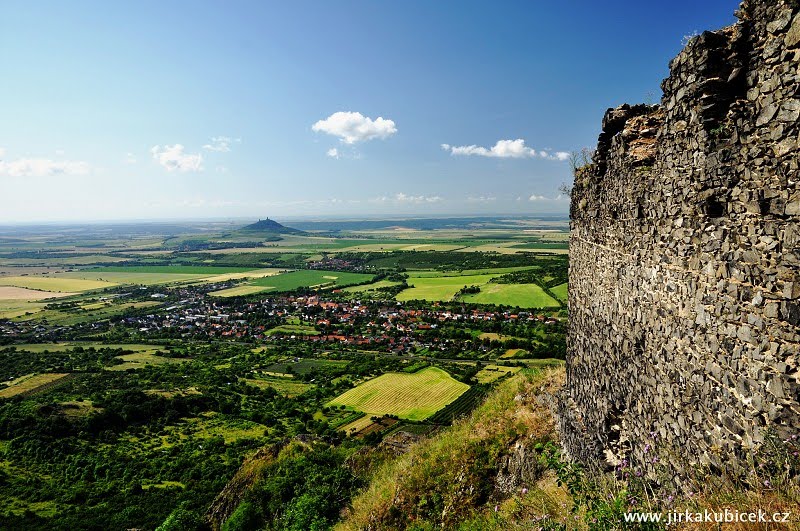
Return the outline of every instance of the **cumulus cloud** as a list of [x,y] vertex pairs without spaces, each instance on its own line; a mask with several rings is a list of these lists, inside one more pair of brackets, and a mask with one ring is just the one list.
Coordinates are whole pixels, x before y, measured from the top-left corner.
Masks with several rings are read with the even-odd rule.
[[516,139],[514,140],[499,140],[490,148],[475,145],[461,146],[453,146],[449,144],[441,144],[442,149],[455,156],[478,156],[494,158],[534,158],[536,157],[551,160],[565,161],[569,159],[569,153],[565,152],[560,152],[550,153],[544,150],[540,151],[525,145],[524,139]]
[[[90,167],[88,163],[80,161],[56,161],[49,159],[22,158],[17,160],[7,161],[0,160],[0,174],[16,177],[43,177],[57,175],[83,175],[89,173]],[[4,156],[4,153],[0,153],[0,157]]]
[[333,158],[338,159],[340,156],[339,152],[337,148],[330,148],[326,153],[327,156]]
[[496,201],[497,198],[493,196],[471,196],[467,198],[468,203],[469,202],[491,202]]
[[203,158],[201,154],[196,154],[186,153],[183,145],[176,144],[171,146],[167,145],[162,147],[157,145],[151,148],[151,153],[156,161],[170,172],[176,171],[183,172],[196,172],[203,171]]
[[364,116],[359,112],[344,112],[340,111],[331,115],[326,119],[317,121],[312,127],[313,132],[321,132],[338,137],[346,144],[353,144],[374,139],[384,139],[396,133],[397,129],[394,121],[380,117],[374,120]]
[[225,136],[219,136],[215,137],[212,137],[210,143],[203,146],[204,150],[212,152],[222,152],[226,153],[231,151],[231,144],[241,142],[241,138],[233,138]]
[[132,153],[128,152],[125,156],[124,161],[125,164],[130,165],[136,164],[137,160],[136,156]]

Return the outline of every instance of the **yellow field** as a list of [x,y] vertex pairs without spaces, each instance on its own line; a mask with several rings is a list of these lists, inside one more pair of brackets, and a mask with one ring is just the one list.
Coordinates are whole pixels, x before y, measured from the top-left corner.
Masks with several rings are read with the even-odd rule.
[[111,287],[117,285],[116,283],[96,280],[90,280],[74,278],[60,277],[18,276],[16,277],[0,277],[0,286],[12,286],[37,290],[66,293],[73,292],[80,292]]
[[29,288],[10,286],[0,286],[0,300],[16,300],[33,301],[51,298],[75,295],[74,293],[61,293],[55,294],[51,292],[28,289]]
[[408,420],[424,420],[456,399],[467,390],[469,386],[452,378],[446,371],[433,367],[429,367],[412,374],[402,373],[388,373],[367,381],[339,396],[327,404],[330,408],[343,405],[348,408],[366,413],[368,416],[392,414]]
[[49,373],[45,374],[40,374],[36,375],[32,374],[27,375],[8,382],[10,387],[0,390],[0,397],[5,398],[9,398],[27,392],[33,391],[43,386],[67,376],[65,373]]
[[357,433],[372,424],[371,416],[367,415],[358,419],[339,428],[339,430],[347,434]]
[[504,359],[511,358],[517,355],[517,354],[527,352],[523,349],[508,349],[504,354],[500,356],[500,359]]

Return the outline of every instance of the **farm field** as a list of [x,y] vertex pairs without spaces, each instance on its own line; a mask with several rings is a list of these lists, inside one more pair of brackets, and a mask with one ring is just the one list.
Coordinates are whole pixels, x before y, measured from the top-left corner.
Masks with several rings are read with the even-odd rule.
[[424,420],[455,400],[469,389],[468,385],[454,379],[446,372],[436,367],[429,367],[415,373],[388,373],[367,381],[341,395],[328,403],[329,407],[343,406],[372,415],[395,415],[400,418],[412,420]]
[[35,353],[50,352],[65,352],[80,347],[85,349],[92,348],[98,349],[102,348],[126,350],[133,352],[139,352],[154,353],[160,350],[167,350],[166,347],[156,345],[136,344],[108,343],[81,341],[69,341],[71,342],[51,343],[17,344],[12,346],[18,350]]
[[506,305],[517,306],[521,308],[537,308],[558,307],[559,303],[544,292],[543,288],[536,284],[510,284],[488,283],[481,286],[479,293],[463,295],[460,300],[472,303]]
[[568,300],[568,287],[566,283],[555,286],[555,287],[549,289],[561,300],[564,301]]
[[0,398],[8,398],[22,394],[32,392],[44,386],[64,378],[68,374],[60,373],[45,373],[47,374],[29,375],[23,376],[7,383],[8,387],[0,390]]
[[42,311],[47,303],[43,302],[36,302],[20,300],[6,300],[0,299],[0,319],[14,319],[26,316],[26,314],[35,314],[40,311]]
[[118,315],[126,310],[133,309],[139,309],[160,306],[160,303],[155,301],[139,301],[135,302],[129,302],[117,303],[109,302],[94,304],[80,305],[78,309],[68,309],[62,310],[41,308],[40,311],[29,316],[23,314],[16,317],[16,321],[21,321],[33,319],[42,320],[46,319],[49,323],[67,326],[85,322],[100,321]]
[[208,293],[212,296],[221,297],[233,297],[251,295],[265,291],[263,287],[253,285],[246,284]]
[[134,284],[141,285],[152,285],[174,283],[203,282],[209,283],[252,278],[261,278],[277,274],[286,270],[275,268],[264,268],[258,269],[231,267],[190,266],[132,266],[130,267],[112,267],[87,269],[82,271],[56,274],[56,278],[71,278],[111,282],[122,285]]
[[116,286],[116,283],[103,281],[81,279],[35,276],[19,276],[15,277],[0,277],[0,286],[20,287],[29,289],[68,294],[106,288]]
[[32,301],[60,297],[65,297],[75,295],[74,293],[55,293],[12,286],[0,286],[0,301]]
[[211,276],[232,273],[244,273],[255,270],[253,268],[241,267],[194,266],[186,266],[182,265],[172,266],[160,266],[162,265],[148,266],[129,266],[109,267],[93,268],[91,271],[105,273],[147,273],[170,274],[185,274],[192,275]]
[[191,274],[154,273],[132,272],[106,272],[94,270],[85,270],[87,271],[62,273],[54,275],[54,278],[63,279],[77,279],[89,281],[108,282],[117,285],[129,285],[133,284],[142,285],[150,285],[185,282],[205,278],[203,275]]
[[446,276],[418,276],[415,272],[411,272],[407,281],[410,287],[398,294],[396,298],[400,301],[417,300],[440,301],[448,301],[453,299],[458,291],[466,286],[482,286],[501,274]]
[[380,281],[369,284],[360,285],[345,287],[342,291],[350,293],[360,293],[365,292],[374,291],[381,288],[397,286],[401,283],[393,281],[387,280],[382,280]]
[[373,422],[368,414],[358,419],[345,425],[340,427],[339,430],[349,435],[351,435],[359,432],[370,426]]
[[321,288],[325,287],[346,286],[368,281],[373,278],[373,275],[357,273],[317,270],[299,270],[251,280],[246,284],[229,289],[213,292],[212,295],[225,297],[245,295],[263,292],[272,292],[289,291],[304,287]]
[[286,325],[282,325],[271,329],[266,332],[266,335],[284,334],[305,335],[315,335],[320,332],[314,326],[288,324]]
[[275,276],[259,279],[252,281],[253,284],[265,287],[269,291],[288,291],[302,287],[345,286],[367,281],[371,279],[372,275],[356,273],[316,270],[305,270],[301,271],[296,271]]

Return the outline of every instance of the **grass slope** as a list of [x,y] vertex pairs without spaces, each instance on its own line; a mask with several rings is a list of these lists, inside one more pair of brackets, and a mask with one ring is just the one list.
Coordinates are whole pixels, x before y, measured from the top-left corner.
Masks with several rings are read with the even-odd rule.
[[[336,528],[340,530],[380,529],[455,529],[465,521],[484,514],[493,515],[491,497],[494,491],[493,477],[504,455],[513,450],[515,441],[524,440],[526,445],[555,440],[555,423],[546,408],[536,407],[535,400],[515,400],[516,396],[530,397],[533,390],[557,388],[562,378],[551,372],[524,371],[501,385],[468,417],[430,439],[412,447],[409,452],[383,465],[376,472],[370,485],[354,500],[348,516]],[[566,503],[567,493],[559,489],[537,489],[537,485],[529,484],[528,489],[541,494],[542,504],[548,506],[552,512],[568,514],[568,509],[561,509],[561,503]],[[489,529],[480,524],[466,529]]]
[[456,399],[470,387],[454,379],[446,372],[432,366],[412,374],[402,373],[388,373],[363,383],[329,402],[328,406],[342,406],[363,412],[369,415],[382,415],[391,414],[408,420],[424,420]]

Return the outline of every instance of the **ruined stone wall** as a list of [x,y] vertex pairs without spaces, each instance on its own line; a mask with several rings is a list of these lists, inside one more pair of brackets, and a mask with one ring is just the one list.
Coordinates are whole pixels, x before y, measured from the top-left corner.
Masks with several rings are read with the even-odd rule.
[[676,483],[693,467],[702,465],[714,472],[736,474],[744,471],[743,459],[762,443],[768,428],[781,436],[800,433],[800,178],[800,3],[796,0],[744,1],[735,26],[697,36],[671,63],[661,105],[617,108],[606,112],[594,162],[579,172],[572,191],[569,294],[570,324],[566,386],[559,403],[560,429],[566,452],[584,461],[628,459],[653,472],[656,454],[662,469],[674,470]]

